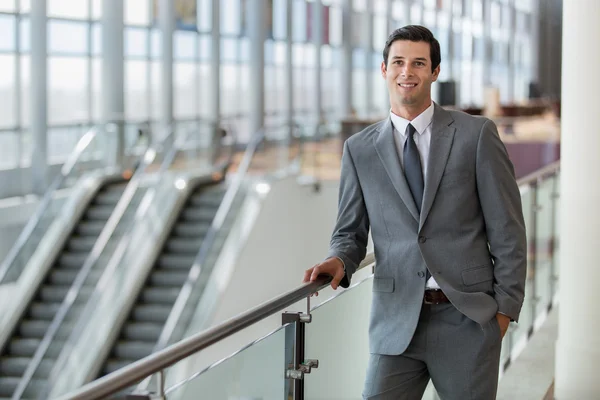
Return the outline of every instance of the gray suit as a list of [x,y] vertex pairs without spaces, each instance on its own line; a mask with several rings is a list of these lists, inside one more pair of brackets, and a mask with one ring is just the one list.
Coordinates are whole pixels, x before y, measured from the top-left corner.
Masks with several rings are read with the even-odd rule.
[[427,268],[458,312],[456,316],[478,324],[487,336],[486,328],[497,329],[495,314],[500,311],[517,322],[524,296],[527,251],[525,230],[519,190],[516,184],[513,167],[493,123],[487,119],[447,110],[435,105],[428,167],[421,214],[417,210],[398,158],[390,118],[373,125],[348,139],[344,146],[339,203],[339,215],[331,243],[329,256],[339,257],[345,263],[346,275],[340,285],[347,287],[358,265],[365,256],[368,232],[370,228],[374,244],[376,261],[370,328],[370,353],[381,355],[399,355],[406,352],[423,316],[423,300]]

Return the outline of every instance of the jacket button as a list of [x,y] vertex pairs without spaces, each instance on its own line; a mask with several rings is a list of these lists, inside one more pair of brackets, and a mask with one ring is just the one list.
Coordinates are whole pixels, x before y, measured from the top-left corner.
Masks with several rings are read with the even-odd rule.
[[419,271],[418,274],[418,276],[422,278],[425,277],[425,273],[423,271]]
[[419,236],[418,240],[420,244],[421,243],[425,243],[427,240],[427,238],[423,236]]

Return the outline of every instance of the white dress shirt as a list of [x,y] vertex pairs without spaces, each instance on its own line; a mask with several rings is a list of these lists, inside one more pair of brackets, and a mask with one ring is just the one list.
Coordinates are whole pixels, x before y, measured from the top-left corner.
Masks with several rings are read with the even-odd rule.
[[[406,129],[409,123],[412,124],[417,133],[413,136],[420,155],[424,181],[426,181],[431,138],[432,123],[434,111],[434,104],[432,101],[432,105],[411,121],[407,120],[397,115],[390,111],[391,121],[394,127],[394,136],[397,150],[402,168],[404,164],[403,158],[404,146],[407,138],[406,133]],[[426,284],[426,288],[431,289],[438,289],[440,288],[432,275]]]

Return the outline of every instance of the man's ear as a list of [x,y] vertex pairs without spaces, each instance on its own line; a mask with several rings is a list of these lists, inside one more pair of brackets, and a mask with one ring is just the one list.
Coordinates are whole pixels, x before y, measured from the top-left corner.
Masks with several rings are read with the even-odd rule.
[[440,65],[439,65],[434,69],[433,74],[433,78],[432,82],[438,81],[437,80],[439,76],[440,70]]
[[381,66],[381,73],[383,78],[385,79],[387,75],[387,70],[386,65],[384,61],[382,61]]

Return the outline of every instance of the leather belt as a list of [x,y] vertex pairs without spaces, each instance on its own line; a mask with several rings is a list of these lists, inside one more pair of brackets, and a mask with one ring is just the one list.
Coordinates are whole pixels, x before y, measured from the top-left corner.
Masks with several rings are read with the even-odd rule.
[[427,289],[424,293],[424,304],[438,304],[449,303],[450,301],[446,296],[441,289]]

